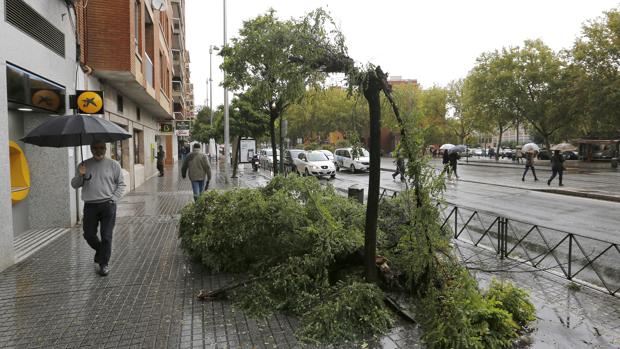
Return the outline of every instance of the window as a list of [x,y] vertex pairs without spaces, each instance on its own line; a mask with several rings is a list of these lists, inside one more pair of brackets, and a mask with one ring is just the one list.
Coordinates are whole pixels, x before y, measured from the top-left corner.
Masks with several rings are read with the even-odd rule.
[[139,107],[137,107],[136,110],[136,117],[139,122],[141,119],[141,112]]
[[143,138],[143,132],[139,130],[134,130],[133,133],[134,156],[134,164],[142,164],[144,163]]
[[116,141],[111,143],[110,151],[111,153],[111,159],[115,160],[122,164],[122,141]]
[[136,0],[135,2],[134,11],[134,40],[136,53],[141,56],[141,6],[140,1]]
[[117,111],[121,113],[123,112],[123,99],[122,95],[118,94],[117,95]]

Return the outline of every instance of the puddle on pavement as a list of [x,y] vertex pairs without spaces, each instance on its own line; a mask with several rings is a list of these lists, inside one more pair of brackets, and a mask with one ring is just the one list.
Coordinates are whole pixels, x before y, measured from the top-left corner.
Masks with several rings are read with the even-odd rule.
[[567,309],[564,314],[560,314],[557,305],[548,305],[536,299],[531,299],[535,304],[537,311],[537,321],[534,325],[535,328],[531,335],[533,338],[533,342],[530,348],[620,348],[620,337],[606,333],[590,322],[586,317],[575,314],[571,312]]

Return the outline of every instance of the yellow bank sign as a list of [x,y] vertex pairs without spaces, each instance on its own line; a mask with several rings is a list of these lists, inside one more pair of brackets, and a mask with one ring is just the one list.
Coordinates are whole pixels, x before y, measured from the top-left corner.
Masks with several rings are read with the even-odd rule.
[[104,112],[103,91],[94,91],[76,90],[76,99],[75,108],[79,110],[80,113],[89,114],[103,114]]

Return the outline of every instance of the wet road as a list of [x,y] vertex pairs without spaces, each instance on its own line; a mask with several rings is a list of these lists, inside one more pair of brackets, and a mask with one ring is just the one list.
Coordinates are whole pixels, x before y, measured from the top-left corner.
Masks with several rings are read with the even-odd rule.
[[[505,217],[567,232],[612,242],[620,243],[620,203],[535,191],[549,188],[543,179],[549,175],[549,171],[539,171],[540,180],[536,183],[531,179],[523,183],[520,179],[520,168],[494,168],[478,166],[460,166],[459,173],[461,180],[448,183],[444,198],[453,204],[492,212]],[[367,194],[368,173],[351,173],[341,170],[335,180],[328,181],[337,188],[346,189],[355,183],[364,188]],[[572,176],[568,174],[565,182],[566,188],[570,188],[572,181],[588,181],[588,187],[610,187],[618,184],[609,183],[609,178],[604,178],[605,174]],[[399,191],[406,187],[403,183],[393,180],[389,171],[381,171],[381,187]]]

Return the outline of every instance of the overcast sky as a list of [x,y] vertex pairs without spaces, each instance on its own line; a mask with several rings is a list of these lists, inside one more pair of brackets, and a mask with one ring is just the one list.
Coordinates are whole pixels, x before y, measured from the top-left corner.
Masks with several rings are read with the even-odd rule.
[[[369,1],[364,0],[227,0],[227,35],[229,39],[236,36],[243,21],[264,13],[272,6],[280,19],[297,18],[318,7],[327,8],[345,36],[350,56],[360,63],[372,63],[380,66],[392,76],[401,76],[407,79],[416,79],[425,87],[436,85],[445,86],[449,81],[465,77],[481,53],[509,46],[522,45],[524,40],[540,38],[555,51],[570,47],[580,32],[583,22],[602,16],[603,12],[618,6],[619,0],[434,0],[430,1],[398,0]],[[186,0],[186,43],[191,59],[191,79],[194,85],[195,105],[205,105],[209,72],[209,45],[221,46],[223,42],[223,0]],[[219,68],[222,59],[214,53],[212,62],[213,76],[213,107],[223,103],[223,90],[219,85],[223,76]]]

